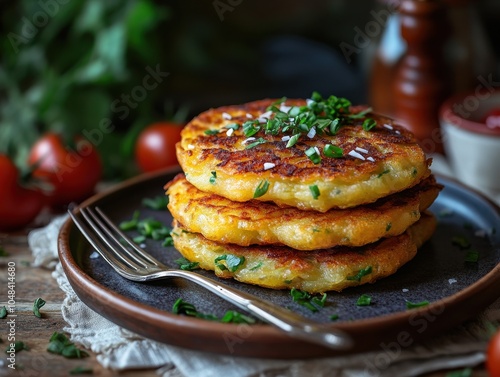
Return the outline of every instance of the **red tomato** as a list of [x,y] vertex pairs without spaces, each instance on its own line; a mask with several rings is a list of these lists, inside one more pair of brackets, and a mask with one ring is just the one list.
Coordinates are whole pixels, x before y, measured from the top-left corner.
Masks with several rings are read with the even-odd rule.
[[156,171],[169,166],[177,165],[178,163],[176,156],[175,144],[181,140],[180,133],[182,129],[182,125],[175,123],[165,122],[155,123],[147,127],[140,133],[135,145],[135,159],[140,169],[144,172]]
[[497,331],[493,336],[489,342],[487,353],[486,365],[488,370],[491,377],[500,377],[500,331]]
[[18,185],[19,175],[18,169],[8,157],[0,154],[0,230],[4,231],[18,229],[22,228],[29,224],[40,212],[44,204],[44,199],[42,194],[37,191],[28,189]]
[[33,175],[38,178],[46,181],[51,184],[53,188],[48,195],[49,203],[54,207],[61,207],[74,201],[78,202],[93,194],[96,185],[102,177],[102,167],[100,157],[95,147],[87,140],[81,137],[76,137],[75,142],[76,150],[66,147],[61,136],[54,133],[48,133],[39,139],[31,149],[28,160],[29,164],[35,167]]

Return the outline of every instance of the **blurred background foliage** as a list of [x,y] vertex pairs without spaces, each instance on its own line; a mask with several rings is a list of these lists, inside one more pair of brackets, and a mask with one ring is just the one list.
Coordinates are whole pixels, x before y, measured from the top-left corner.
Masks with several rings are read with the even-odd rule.
[[[339,49],[340,42],[353,40],[356,25],[361,26],[371,19],[370,11],[380,6],[380,1],[316,0],[308,2],[297,0],[241,1],[222,15],[215,10],[213,1],[95,0],[28,0],[10,1],[0,0],[0,152],[8,153],[20,165],[24,165],[29,148],[42,133],[51,130],[70,136],[97,128],[103,119],[111,119],[116,129],[106,135],[98,146],[105,163],[105,177],[119,179],[134,173],[131,167],[133,143],[141,129],[152,122],[171,119],[182,122],[209,107],[242,102],[266,97],[307,96],[314,90],[348,97],[354,102],[366,101],[367,62],[373,49],[367,47],[348,64]],[[147,67],[170,73],[155,89],[149,90],[144,98],[129,105],[129,114],[120,117],[113,107],[115,100],[122,104],[149,72]],[[498,21],[493,18],[486,23],[493,26]],[[495,17],[485,8],[486,17]]]

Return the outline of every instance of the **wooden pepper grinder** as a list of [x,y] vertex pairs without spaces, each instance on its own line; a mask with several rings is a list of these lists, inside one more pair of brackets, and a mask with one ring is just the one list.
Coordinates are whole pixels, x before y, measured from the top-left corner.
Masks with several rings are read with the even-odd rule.
[[438,116],[438,110],[440,105],[450,92],[449,78],[447,72],[444,56],[444,43],[449,32],[449,26],[447,22],[445,5],[440,0],[402,0],[399,8],[402,36],[407,43],[407,50],[398,66],[393,86],[394,100],[394,117],[414,133],[427,153],[442,152],[442,147]]

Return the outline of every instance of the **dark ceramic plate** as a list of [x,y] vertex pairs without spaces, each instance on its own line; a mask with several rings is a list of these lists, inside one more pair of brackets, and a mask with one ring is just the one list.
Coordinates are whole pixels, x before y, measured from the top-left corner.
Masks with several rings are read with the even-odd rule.
[[[438,178],[446,186],[430,209],[438,216],[439,224],[435,234],[414,259],[395,274],[374,284],[348,289],[341,293],[328,293],[326,306],[315,314],[292,301],[288,291],[275,291],[226,280],[225,283],[269,300],[319,322],[328,323],[351,334],[356,344],[350,352],[381,349],[389,344],[398,344],[403,347],[457,325],[474,316],[499,296],[497,287],[500,282],[500,233],[491,230],[498,230],[500,219],[499,208],[482,197],[451,180]],[[62,227],[59,238],[59,250],[61,262],[71,284],[81,300],[98,313],[119,325],[146,337],[177,346],[229,355],[272,358],[309,358],[341,353],[293,339],[267,324],[247,325],[224,324],[216,322],[171,314],[173,303],[179,298],[194,304],[199,312],[221,316],[228,310],[236,308],[216,296],[189,282],[181,280],[168,280],[152,283],[134,283],[119,276],[100,258],[90,258],[92,250],[69,219]],[[170,225],[172,216],[166,211],[150,210],[141,205],[142,198],[163,195],[163,187],[178,171],[171,170],[166,172],[138,177],[86,201],[83,205],[99,205],[116,223],[131,218],[134,211],[140,210],[142,217],[154,217]],[[175,260],[181,256],[173,247],[162,247],[160,241],[147,240],[146,250],[168,265],[176,268]],[[453,237],[463,237],[472,244],[468,250],[461,249],[452,243]],[[372,305],[360,307],[355,304],[361,294],[372,296]],[[425,300],[431,303],[427,306],[409,311],[406,307],[406,301],[417,303]],[[479,260],[475,263],[465,262],[466,255],[471,249],[479,252]],[[478,231],[487,231],[486,237],[480,237]],[[200,272],[217,279],[212,272]],[[331,315],[338,315],[339,319],[332,322]]]

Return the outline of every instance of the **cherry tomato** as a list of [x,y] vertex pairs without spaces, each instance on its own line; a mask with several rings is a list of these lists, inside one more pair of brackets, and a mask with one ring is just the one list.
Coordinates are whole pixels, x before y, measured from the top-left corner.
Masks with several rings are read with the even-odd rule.
[[87,140],[81,137],[77,137],[73,140],[76,148],[72,149],[64,145],[63,139],[60,135],[53,133],[47,133],[36,142],[31,149],[29,154],[28,163],[34,167],[33,176],[49,183],[53,187],[48,195],[49,203],[52,207],[60,207],[68,204],[74,201],[79,202],[94,193],[95,186],[101,178],[102,174],[102,166],[99,154],[95,147]]
[[176,156],[175,144],[181,140],[180,133],[183,125],[170,122],[163,122],[159,123],[155,123],[147,127],[140,133],[135,145],[135,160],[140,169],[144,172],[156,171],[169,166],[177,165],[178,163]]
[[19,171],[12,161],[6,155],[0,155],[0,230],[5,231],[19,229],[24,227],[34,220],[41,210],[44,205],[44,197],[40,192],[25,188],[19,185]]
[[490,376],[493,377],[500,377],[500,331],[497,331],[493,336],[489,342],[487,352],[486,366]]

